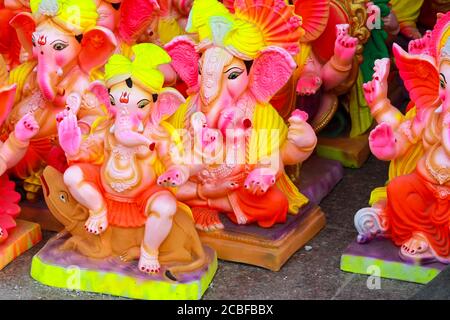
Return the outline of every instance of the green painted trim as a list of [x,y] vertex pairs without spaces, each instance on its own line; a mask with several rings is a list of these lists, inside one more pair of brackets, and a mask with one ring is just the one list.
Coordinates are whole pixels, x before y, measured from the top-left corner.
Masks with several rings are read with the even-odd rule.
[[341,258],[341,262],[340,267],[342,271],[360,274],[371,275],[375,275],[367,269],[372,266],[378,266],[381,272],[380,276],[384,278],[393,279],[423,284],[427,284],[441,272],[441,270],[435,268],[431,268],[423,265],[415,265],[398,262],[389,261],[361,256],[357,256],[344,254]]
[[196,300],[200,299],[208,288],[215,274],[218,265],[216,252],[214,257],[207,270],[201,279],[193,281],[189,283],[177,283],[166,281],[142,281],[126,275],[112,272],[105,272],[88,269],[80,269],[60,266],[47,263],[41,259],[37,254],[32,258],[31,277],[45,285],[61,288],[120,296],[134,299],[153,300]]

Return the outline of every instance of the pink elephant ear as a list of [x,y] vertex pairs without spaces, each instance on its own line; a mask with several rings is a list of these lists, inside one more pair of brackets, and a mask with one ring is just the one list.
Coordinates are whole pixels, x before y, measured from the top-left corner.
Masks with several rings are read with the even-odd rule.
[[155,0],[123,0],[120,9],[120,17],[118,31],[120,38],[128,44],[133,44],[142,32],[151,24],[154,12],[160,9],[158,2]]
[[15,96],[16,90],[16,84],[13,84],[13,85],[0,88],[0,127],[6,119],[11,110],[14,103]]
[[31,13],[23,12],[18,14],[10,21],[10,25],[16,30],[18,38],[20,42],[26,51],[32,56],[32,35],[36,28],[36,24]]
[[260,55],[255,60],[251,68],[249,79],[249,88],[252,93],[258,102],[268,102],[272,97],[276,93],[286,84],[296,67],[296,63],[290,54],[285,50],[279,47],[269,46],[261,51]]
[[170,88],[164,88],[160,93],[158,97],[157,101],[151,114],[151,121],[156,125],[162,121],[168,118],[175,113],[181,104],[185,103],[185,99],[176,89]]
[[79,63],[83,71],[87,73],[105,64],[109,58],[114,52],[117,46],[117,42],[113,32],[106,28],[97,26],[88,30],[88,31],[83,34],[83,38],[81,42],[82,49],[79,55]]
[[196,50],[195,42],[187,36],[180,36],[175,38],[164,46],[164,48],[172,58],[171,65],[175,70],[188,87],[188,93],[198,92],[198,62],[200,57]]
[[434,107],[439,101],[439,74],[437,68],[429,61],[433,58],[429,60],[423,56],[407,54],[401,47],[394,43],[393,47],[393,51],[399,72],[406,88],[409,92],[411,100],[415,103],[418,108],[423,108]]
[[88,91],[92,92],[96,97],[101,104],[104,104],[109,111],[111,107],[110,102],[109,94],[108,90],[105,85],[102,81],[97,80],[91,83],[88,88]]

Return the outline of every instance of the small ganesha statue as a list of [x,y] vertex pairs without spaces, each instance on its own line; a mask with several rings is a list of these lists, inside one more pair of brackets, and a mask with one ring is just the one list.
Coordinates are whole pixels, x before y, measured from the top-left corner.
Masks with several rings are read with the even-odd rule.
[[[65,242],[64,248],[76,250],[88,257],[103,258],[114,255],[125,261],[139,259],[138,268],[145,273],[159,273],[162,264],[185,263],[170,269],[172,277],[175,273],[195,270],[204,264],[205,255],[192,221],[189,208],[179,203],[170,189],[164,186],[174,187],[184,183],[183,179],[167,181],[162,174],[166,168],[168,172],[177,171],[177,166],[171,164],[170,154],[171,144],[171,126],[165,121],[185,100],[175,89],[163,88],[164,76],[158,69],[159,65],[169,63],[171,58],[164,50],[153,44],[140,44],[132,47],[133,55],[132,61],[123,55],[116,54],[111,57],[105,67],[106,88],[99,82],[92,83],[90,89],[98,101],[105,105],[109,116],[95,120],[91,133],[83,137],[75,115],[69,111],[59,116],[58,132],[60,144],[66,155],[70,165],[63,175],[64,183],[69,192],[64,195],[65,202],[50,206],[54,215],[70,230],[72,237]],[[68,201],[77,202],[85,208],[81,218],[75,214],[68,219],[67,211],[62,208]],[[50,190],[52,181],[48,179],[57,173],[47,168],[43,175]],[[76,224],[76,228],[67,227]]]
[[[20,194],[14,191],[15,184],[9,180],[8,176],[5,172],[16,164],[20,160],[27,150],[28,145],[31,139],[37,134],[39,127],[34,117],[30,114],[26,114],[16,124],[14,130],[9,135],[4,143],[0,142],[0,233],[0,244],[8,238],[9,233],[16,225],[14,218],[20,213],[20,208],[17,204],[20,199]],[[10,111],[11,102],[14,98],[16,87],[17,86],[13,85],[0,88],[0,125],[3,123]]]
[[172,66],[187,85],[188,99],[169,120],[173,126],[193,136],[194,148],[184,148],[191,157],[185,160],[184,171],[172,172],[165,180],[188,175],[188,182],[177,189],[177,199],[191,206],[197,228],[208,232],[225,228],[218,215],[223,212],[236,224],[255,224],[268,228],[277,223],[285,223],[288,213],[296,214],[309,199],[303,196],[285,173],[284,166],[304,162],[314,150],[317,140],[314,130],[307,122],[307,114],[299,111],[289,116],[289,127],[269,101],[278,90],[288,81],[296,67],[293,57],[298,51],[300,37],[302,33],[300,16],[295,15],[293,6],[287,5],[284,0],[234,1],[232,13],[221,3],[215,0],[195,0],[188,20],[187,31],[198,34],[200,42],[197,44],[187,36],[176,37],[164,47],[172,58]]
[[404,260],[415,263],[438,261],[446,264],[450,262],[450,87],[448,83],[450,78],[450,13],[440,16],[432,33],[427,32],[424,38],[410,42],[409,54],[394,44],[393,51],[400,74],[415,106],[405,116],[392,106],[387,98],[389,63],[388,59],[377,60],[373,80],[363,85],[365,97],[371,109],[372,114],[379,124],[370,134],[369,141],[373,154],[381,160],[391,160],[390,179],[385,190],[372,197],[372,207],[362,209],[355,215],[355,223],[359,234],[357,240],[361,243],[368,242],[378,235],[389,237],[399,249],[399,255]]

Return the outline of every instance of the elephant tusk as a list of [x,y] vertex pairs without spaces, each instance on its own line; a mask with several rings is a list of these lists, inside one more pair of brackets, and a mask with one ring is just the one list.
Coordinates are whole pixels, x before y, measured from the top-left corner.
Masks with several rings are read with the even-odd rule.
[[109,130],[111,134],[113,134],[115,130],[115,124],[113,124],[110,128],[110,130]]
[[139,124],[138,128],[138,132],[141,133],[144,131],[144,126],[142,120]]

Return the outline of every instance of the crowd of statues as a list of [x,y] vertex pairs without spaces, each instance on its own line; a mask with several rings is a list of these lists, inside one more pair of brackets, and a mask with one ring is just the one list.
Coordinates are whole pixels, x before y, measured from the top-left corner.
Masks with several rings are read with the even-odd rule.
[[[284,168],[289,165],[301,166],[312,154],[317,144],[317,136],[333,119],[344,96],[350,120],[350,135],[357,136],[370,131],[368,142],[374,157],[391,163],[387,185],[373,191],[371,206],[356,212],[355,221],[359,243],[367,243],[376,237],[388,237],[398,247],[401,259],[412,262],[450,262],[450,88],[450,13],[439,13],[433,30],[420,33],[416,23],[421,2],[402,9],[409,1],[300,0],[289,3],[283,0],[145,0],[7,0],[0,2],[0,204],[0,244],[14,230],[16,217],[20,210],[13,181],[20,187],[23,200],[38,202],[43,193],[51,212],[70,234],[62,248],[96,259],[118,256],[124,261],[138,260],[138,270],[148,274],[158,274],[164,265],[176,265],[167,269],[166,275],[175,280],[180,273],[198,269],[205,264],[205,253],[196,230],[214,232],[224,228],[224,217],[237,225],[256,225],[263,229],[284,223],[309,202]],[[407,112],[392,105],[388,96],[391,65],[389,40],[400,33],[411,39],[407,52],[395,43],[392,48],[395,64],[411,99]],[[374,16],[379,20],[379,28],[371,28],[367,22]]]

